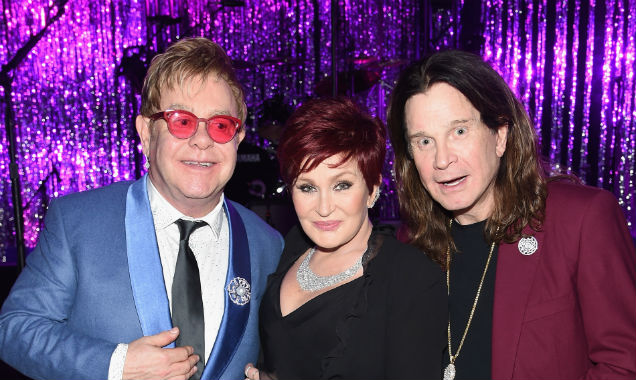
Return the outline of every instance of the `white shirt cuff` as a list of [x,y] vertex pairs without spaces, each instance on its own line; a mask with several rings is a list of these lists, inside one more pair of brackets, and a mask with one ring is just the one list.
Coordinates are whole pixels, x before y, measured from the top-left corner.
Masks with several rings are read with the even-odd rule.
[[108,373],[108,380],[122,380],[123,376],[124,367],[128,346],[128,344],[119,343],[111,356],[111,358]]

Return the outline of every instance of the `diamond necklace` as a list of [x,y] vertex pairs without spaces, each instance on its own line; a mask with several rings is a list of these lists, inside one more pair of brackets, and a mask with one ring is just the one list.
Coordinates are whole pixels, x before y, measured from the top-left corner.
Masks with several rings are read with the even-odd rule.
[[329,276],[320,276],[314,273],[309,266],[309,262],[316,250],[316,247],[312,247],[308,254],[298,267],[296,275],[297,280],[302,290],[312,292],[317,291],[341,282],[355,275],[362,265],[362,259],[364,252],[359,258],[351,267],[340,273]]
[[[480,295],[482,287],[492,255],[495,245],[494,240],[491,245],[488,257],[476,294],[466,327],[456,352],[452,356],[451,341],[451,331],[450,316],[448,320],[448,329],[447,327],[448,343],[449,363],[444,371],[443,380],[453,380],[456,374],[456,370],[454,363],[458,356],[462,347],[472,320]],[[448,294],[450,297],[450,244],[447,249],[446,258],[447,269],[446,278]],[[449,229],[452,225],[453,219],[451,218],[449,225]]]

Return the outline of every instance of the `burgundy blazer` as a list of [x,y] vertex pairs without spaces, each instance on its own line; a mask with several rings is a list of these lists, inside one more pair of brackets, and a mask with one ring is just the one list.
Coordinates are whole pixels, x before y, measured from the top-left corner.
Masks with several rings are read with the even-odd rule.
[[548,184],[545,219],[542,230],[537,233],[527,228],[526,233],[532,234],[538,242],[538,249],[531,255],[521,255],[517,243],[499,245],[495,289],[492,342],[492,379],[567,379],[586,378],[609,379],[636,379],[636,252],[622,212],[614,196],[607,191],[561,181]]

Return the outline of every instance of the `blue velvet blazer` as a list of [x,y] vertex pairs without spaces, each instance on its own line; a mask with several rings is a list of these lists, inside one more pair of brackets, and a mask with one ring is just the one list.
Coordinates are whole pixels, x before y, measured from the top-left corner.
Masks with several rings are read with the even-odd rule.
[[[143,336],[155,334],[172,327],[169,308],[147,192],[146,177],[134,182],[124,182],[93,190],[69,195],[52,201],[36,248],[28,257],[26,267],[17,280],[0,312],[0,358],[28,376],[37,379],[106,379],[111,355],[118,343],[128,343]],[[203,373],[203,379],[242,379],[244,364],[256,361],[259,349],[258,326],[258,309],[268,274],[274,271],[283,247],[282,237],[255,214],[234,202],[226,201],[224,205],[230,227],[230,255],[226,286],[237,276],[245,279],[251,284],[251,300],[245,305],[233,302],[231,292],[226,291],[225,311],[217,338]]]

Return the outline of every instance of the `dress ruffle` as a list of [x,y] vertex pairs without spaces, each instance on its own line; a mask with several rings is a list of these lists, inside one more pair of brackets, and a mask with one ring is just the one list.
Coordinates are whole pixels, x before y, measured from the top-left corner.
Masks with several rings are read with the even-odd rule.
[[370,285],[373,283],[373,275],[368,270],[368,264],[378,253],[382,245],[385,235],[390,233],[386,229],[381,227],[375,227],[369,239],[367,250],[362,260],[363,266],[363,281],[349,311],[345,315],[336,325],[336,335],[339,342],[322,360],[321,364],[322,374],[321,378],[326,379],[333,379],[342,378],[342,374],[347,372],[348,363],[340,359],[344,358],[353,327],[367,312],[368,308],[368,293]]

